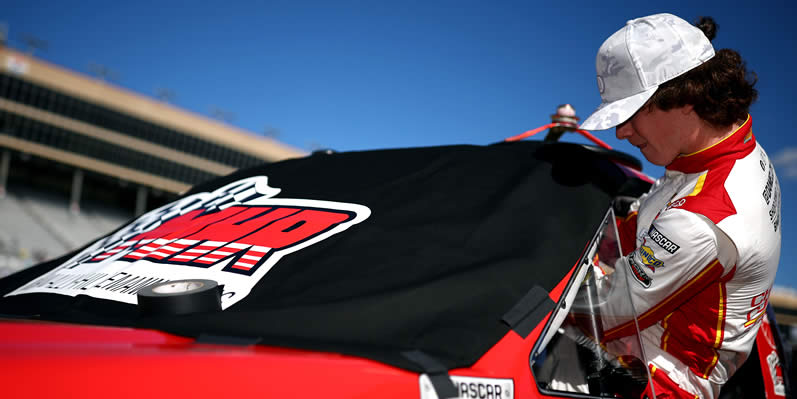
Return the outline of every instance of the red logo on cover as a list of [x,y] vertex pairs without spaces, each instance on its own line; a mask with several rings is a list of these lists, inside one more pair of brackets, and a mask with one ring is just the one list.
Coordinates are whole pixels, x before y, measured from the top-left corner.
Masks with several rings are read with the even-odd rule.
[[264,264],[271,266],[283,256],[320,241],[366,219],[371,211],[362,205],[315,200],[271,198],[281,191],[268,186],[264,176],[239,181],[210,193],[195,194],[143,216],[133,223],[98,244],[98,249],[86,251],[68,264],[67,269],[80,265],[110,261],[115,262],[149,261],[154,263],[207,268],[218,266],[217,270],[251,276]]
[[117,246],[92,258],[89,262],[101,261],[120,252],[126,252],[119,260],[126,261],[146,260],[158,263],[165,263],[204,267],[208,267],[229,259],[227,266],[221,270],[250,275],[274,252],[288,249],[353,218],[352,213],[331,209],[305,209],[297,207],[258,207],[235,206],[209,213],[204,209],[195,210],[166,221],[154,230],[137,235]]

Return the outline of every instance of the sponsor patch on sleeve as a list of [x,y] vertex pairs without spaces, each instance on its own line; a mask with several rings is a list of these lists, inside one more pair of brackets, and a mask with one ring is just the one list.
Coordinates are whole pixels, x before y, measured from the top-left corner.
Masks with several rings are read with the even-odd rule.
[[644,288],[648,288],[651,286],[652,280],[645,272],[642,267],[635,259],[635,254],[639,251],[635,251],[629,255],[625,258],[630,269],[631,273],[636,281],[641,284]]
[[665,210],[682,207],[686,202],[686,198],[681,198],[676,200],[669,202],[666,206]]
[[680,246],[676,244],[671,240],[658,231],[652,224],[648,232],[648,235],[651,239],[654,242],[663,249],[672,254],[676,253],[680,248]]
[[664,266],[664,262],[655,257],[654,251],[648,246],[643,245],[637,249],[634,254],[637,260],[643,264],[655,273],[656,269],[663,267]]
[[[513,379],[501,378],[468,377],[451,375],[450,377],[458,392],[457,398],[466,399],[510,399],[514,398],[514,386]],[[439,399],[429,377],[425,374],[421,374],[419,380],[421,399]]]

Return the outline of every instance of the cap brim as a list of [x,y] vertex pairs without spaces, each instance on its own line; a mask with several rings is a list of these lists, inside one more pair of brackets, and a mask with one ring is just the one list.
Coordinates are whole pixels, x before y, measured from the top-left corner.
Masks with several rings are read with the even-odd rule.
[[616,126],[626,121],[638,111],[653,95],[658,87],[656,86],[631,96],[611,102],[601,104],[578,128],[585,130],[605,130]]

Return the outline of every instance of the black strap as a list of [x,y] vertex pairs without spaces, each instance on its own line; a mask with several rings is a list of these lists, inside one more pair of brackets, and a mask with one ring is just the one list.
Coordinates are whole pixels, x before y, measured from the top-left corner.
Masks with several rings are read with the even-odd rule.
[[520,336],[526,338],[545,316],[555,307],[555,303],[550,298],[547,291],[539,286],[534,286],[511,310],[504,315],[502,320]]
[[194,343],[205,344],[232,345],[237,346],[249,346],[257,344],[261,341],[261,338],[253,337],[246,337],[224,336],[201,333],[196,339]]
[[419,350],[401,352],[403,356],[420,366],[429,377],[432,384],[439,399],[448,398],[455,398],[459,396],[459,392],[451,379],[445,366],[435,358]]

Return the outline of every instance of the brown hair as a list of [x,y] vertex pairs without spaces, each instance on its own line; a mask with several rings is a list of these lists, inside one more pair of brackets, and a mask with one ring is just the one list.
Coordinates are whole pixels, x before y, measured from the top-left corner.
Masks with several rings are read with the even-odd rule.
[[[749,80],[745,63],[740,54],[731,49],[723,49],[716,52],[715,56],[708,61],[676,78],[662,84],[647,103],[648,106],[654,106],[664,111],[682,106],[691,105],[700,118],[716,127],[726,127],[747,118],[750,105],[757,100],[758,93],[754,86],[758,78],[753,71]],[[711,17],[701,17],[697,25],[711,41],[715,37],[718,26]]]

